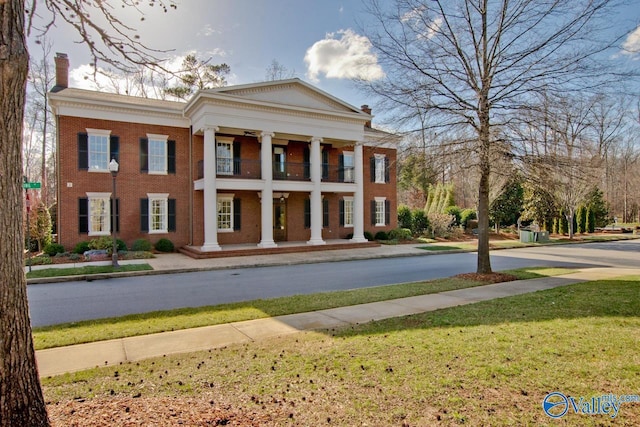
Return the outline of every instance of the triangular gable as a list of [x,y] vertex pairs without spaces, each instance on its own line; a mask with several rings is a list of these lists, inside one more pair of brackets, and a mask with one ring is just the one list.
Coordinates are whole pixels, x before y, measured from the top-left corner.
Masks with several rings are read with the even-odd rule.
[[293,79],[234,86],[217,88],[203,91],[205,92],[229,95],[250,100],[290,106],[336,112],[360,113],[360,110],[312,86],[298,79]]

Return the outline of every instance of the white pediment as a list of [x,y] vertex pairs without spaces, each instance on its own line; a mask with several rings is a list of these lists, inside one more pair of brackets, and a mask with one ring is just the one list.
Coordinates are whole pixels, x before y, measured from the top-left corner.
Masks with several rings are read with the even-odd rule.
[[356,112],[360,112],[360,110],[343,102],[338,99],[307,84],[298,79],[287,80],[261,83],[246,85],[226,87],[214,89],[215,93],[228,95],[249,100],[284,105],[292,107],[299,107],[340,113],[345,112],[351,113]]

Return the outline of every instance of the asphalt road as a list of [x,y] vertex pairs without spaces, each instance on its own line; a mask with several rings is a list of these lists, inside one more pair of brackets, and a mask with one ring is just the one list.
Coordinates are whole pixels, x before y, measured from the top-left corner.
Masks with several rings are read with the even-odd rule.
[[[193,307],[290,295],[359,288],[440,278],[476,270],[476,253],[463,253],[413,257],[366,260],[285,266],[237,269],[87,281],[28,286],[28,294],[32,325],[40,326],[184,307]],[[637,267],[640,263],[640,240],[628,241],[551,246],[496,251],[492,252],[492,267],[495,271],[528,266],[600,266]]]

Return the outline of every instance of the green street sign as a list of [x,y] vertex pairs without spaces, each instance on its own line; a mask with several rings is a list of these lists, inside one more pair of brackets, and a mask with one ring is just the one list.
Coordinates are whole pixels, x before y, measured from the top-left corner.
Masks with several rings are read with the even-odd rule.
[[41,183],[39,182],[26,182],[22,184],[24,190],[25,189],[40,189],[41,187]]

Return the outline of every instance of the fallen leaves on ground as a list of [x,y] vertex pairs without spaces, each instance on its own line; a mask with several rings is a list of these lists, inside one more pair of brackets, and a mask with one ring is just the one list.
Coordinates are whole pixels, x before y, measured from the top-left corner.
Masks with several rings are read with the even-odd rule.
[[83,427],[87,426],[100,427],[119,426],[123,427],[146,426],[175,426],[179,425],[190,426],[261,426],[273,424],[276,419],[282,419],[284,415],[277,413],[270,413],[266,411],[259,413],[244,409],[235,409],[228,406],[220,406],[214,401],[203,399],[163,397],[148,398],[144,397],[135,398],[129,397],[116,397],[110,398],[81,399],[47,405],[52,427]]

